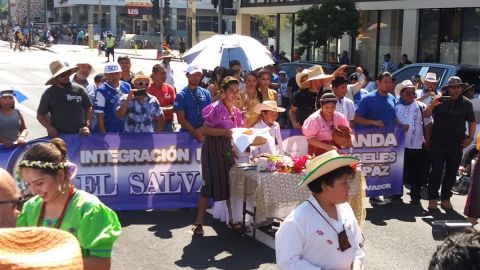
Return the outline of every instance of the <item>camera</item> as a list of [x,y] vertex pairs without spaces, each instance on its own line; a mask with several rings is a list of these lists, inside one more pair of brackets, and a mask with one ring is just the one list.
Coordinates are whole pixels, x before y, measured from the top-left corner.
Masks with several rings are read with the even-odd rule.
[[133,93],[134,97],[145,96],[147,96],[147,92],[146,89],[137,89],[139,90],[135,90]]
[[462,232],[467,228],[471,228],[472,224],[466,221],[462,220],[435,220],[432,224],[432,235],[435,241],[436,240],[443,240],[453,233]]
[[451,96],[441,96],[440,99],[441,103],[442,102],[450,101],[451,100]]

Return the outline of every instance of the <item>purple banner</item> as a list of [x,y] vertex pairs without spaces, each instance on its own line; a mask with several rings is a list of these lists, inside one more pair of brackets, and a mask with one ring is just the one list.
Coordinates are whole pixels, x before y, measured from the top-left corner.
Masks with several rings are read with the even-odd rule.
[[[188,133],[175,133],[113,134],[102,135],[97,133],[87,137],[76,135],[61,135],[68,147],[68,158],[78,166],[78,173],[73,182],[76,187],[96,195],[105,203],[115,210],[150,209],[196,207],[199,192],[202,181],[201,174],[201,145]],[[389,130],[366,130],[355,133],[352,154],[362,159],[362,169],[367,178],[367,196],[400,194],[402,190],[404,133],[400,128]],[[26,146],[10,149],[0,147],[0,166],[15,175],[17,163],[24,151],[36,143],[48,141],[48,137],[30,141]],[[282,130],[283,146],[287,153],[297,155],[306,153],[306,140],[298,130]]]

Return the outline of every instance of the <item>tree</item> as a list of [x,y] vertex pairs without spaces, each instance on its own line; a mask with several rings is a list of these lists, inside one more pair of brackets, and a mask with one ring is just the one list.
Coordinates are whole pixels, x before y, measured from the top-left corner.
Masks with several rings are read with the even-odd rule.
[[302,45],[303,49],[307,48],[318,48],[323,45],[326,51],[330,41],[340,38],[346,33],[347,33],[354,37],[359,26],[359,13],[353,0],[318,0],[318,2],[313,4],[310,8],[301,10],[297,12],[297,18],[295,22],[297,26],[304,26],[304,30],[298,34],[298,40]]

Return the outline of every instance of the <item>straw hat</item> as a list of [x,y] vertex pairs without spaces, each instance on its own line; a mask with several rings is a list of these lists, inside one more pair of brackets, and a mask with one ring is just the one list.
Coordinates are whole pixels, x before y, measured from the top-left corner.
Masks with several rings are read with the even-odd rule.
[[427,73],[425,77],[421,76],[421,79],[423,83],[426,81],[435,83],[438,82],[437,78],[436,73],[430,72],[428,73]]
[[83,58],[82,58],[78,60],[77,61],[76,66],[80,65],[81,64],[86,64],[90,66],[91,68],[90,75],[96,72],[95,71],[95,70],[91,63],[90,63]]
[[301,84],[302,86],[302,82],[301,80],[304,76],[308,76],[308,69],[303,69],[302,71],[297,73],[295,76],[295,78],[296,82],[300,89],[302,89]]
[[173,55],[172,52],[169,50],[164,50],[162,55],[161,58],[171,58],[175,57],[174,53]]
[[405,80],[395,86],[394,92],[396,97],[400,97],[401,91],[405,89],[406,88],[411,88],[415,89],[415,87],[411,81],[409,80]]
[[57,60],[52,62],[49,67],[52,74],[52,76],[45,84],[45,85],[49,85],[53,84],[53,81],[60,75],[64,73],[69,72],[70,74],[68,75],[70,75],[76,72],[79,68],[78,66],[74,66],[70,67],[68,63]]
[[323,68],[319,65],[314,65],[308,69],[308,80],[306,81],[318,80],[330,78],[332,78],[335,76],[325,74]]
[[40,227],[30,227],[26,228],[18,228],[0,229],[0,269],[9,270],[61,270],[82,270],[83,266],[82,253],[78,242],[74,236],[67,232],[56,229]]
[[358,164],[360,160],[358,158],[351,156],[342,156],[335,150],[331,150],[315,158],[306,164],[306,174],[303,178],[298,184],[299,188],[306,186],[309,183],[313,181],[319,177],[328,173],[334,170],[344,166],[352,166]]
[[143,75],[145,74],[141,71],[137,73],[136,73],[134,77],[133,77],[131,81],[132,83],[133,84],[134,84],[136,80],[143,79],[147,79],[151,84],[152,80],[150,76]]
[[264,101],[261,103],[257,104],[254,108],[254,112],[258,114],[262,114],[260,113],[265,110],[267,111],[284,112],[285,110],[286,109],[278,106],[276,101],[272,101],[268,100],[269,101]]

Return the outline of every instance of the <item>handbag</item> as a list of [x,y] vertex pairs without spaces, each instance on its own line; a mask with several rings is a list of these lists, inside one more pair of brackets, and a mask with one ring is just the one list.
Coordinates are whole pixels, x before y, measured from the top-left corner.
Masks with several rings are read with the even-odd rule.
[[348,148],[352,147],[352,143],[351,134],[352,130],[348,127],[346,126],[340,125],[336,127],[335,127],[332,132],[332,139],[334,143],[342,148]]

